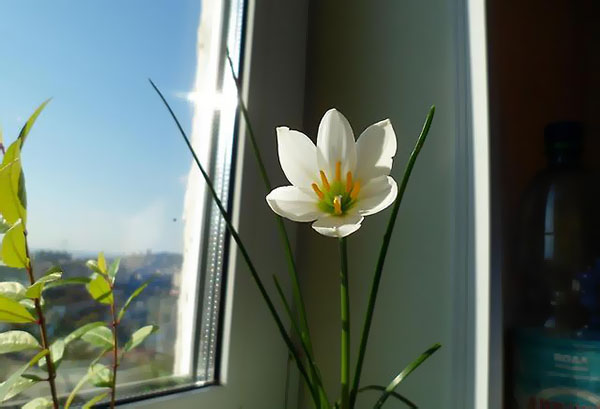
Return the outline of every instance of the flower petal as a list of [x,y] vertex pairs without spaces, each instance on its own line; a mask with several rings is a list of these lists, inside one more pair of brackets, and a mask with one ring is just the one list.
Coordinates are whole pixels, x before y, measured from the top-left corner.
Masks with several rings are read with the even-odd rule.
[[389,175],[392,167],[393,158],[396,154],[397,146],[396,136],[390,121],[387,119],[370,126],[361,134],[356,143],[357,155],[357,162],[356,177],[362,180],[365,185],[369,180],[376,177]]
[[355,213],[342,216],[324,215],[312,224],[312,227],[319,233],[326,236],[340,238],[348,236],[359,229],[364,218],[359,213]]
[[317,207],[317,198],[294,186],[285,186],[276,188],[267,195],[266,199],[269,205],[274,212],[281,216],[297,222],[306,222],[315,220],[322,214]]
[[361,189],[357,204],[358,211],[361,215],[366,216],[377,213],[383,210],[393,203],[397,196],[398,192],[398,188],[394,179],[389,176],[380,176],[380,177],[373,179]]
[[317,151],[316,147],[309,137],[298,131],[292,130],[286,127],[277,127],[278,150],[279,160],[284,173],[291,184],[303,188],[310,189],[312,183],[319,180],[319,175],[317,161]]
[[327,175],[332,179],[335,175],[335,168],[338,161],[342,164],[341,170],[343,179],[348,171],[354,172],[356,165],[356,144],[354,138],[354,134],[348,120],[338,111],[333,108],[326,112],[321,121],[319,126],[317,140],[317,146],[319,151],[318,162],[319,169],[325,171]]

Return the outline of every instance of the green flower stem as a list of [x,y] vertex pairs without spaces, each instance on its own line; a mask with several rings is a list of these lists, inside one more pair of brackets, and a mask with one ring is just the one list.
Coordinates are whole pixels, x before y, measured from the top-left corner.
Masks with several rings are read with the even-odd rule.
[[236,243],[265,302],[272,316],[285,343],[295,360],[300,373],[306,382],[317,407],[319,407],[319,401],[318,394],[308,375],[300,357],[280,318],[276,309],[262,282],[254,265],[237,231],[233,225],[229,215],[219,198],[215,190],[210,178],[201,164],[194,150],[188,137],[175,114],[163,95],[153,82],[149,80],[151,84],[165,105],[176,124],[200,171],[232,237]]
[[341,283],[340,290],[341,312],[341,400],[341,409],[349,409],[349,401],[350,397],[349,390],[350,374],[349,376],[350,352],[350,321],[349,300],[348,277],[347,246],[346,238],[339,239],[341,264]]
[[[50,352],[45,356],[48,375],[47,380],[51,389],[52,404],[54,409],[59,409],[58,395],[55,382],[56,376],[56,369]],[[44,315],[39,298],[35,298],[34,303],[38,319],[38,325],[40,330],[42,345],[42,349],[50,350],[50,342],[47,333],[45,316]],[[33,270],[33,265],[31,261],[27,237],[27,230],[25,230],[25,251],[28,262],[27,263],[26,271],[31,285],[32,285],[36,282]]]
[[[294,259],[290,241],[282,217],[274,213],[273,214],[276,219],[279,233],[282,241],[288,265],[288,270],[292,283],[292,287],[294,302],[297,307],[297,312],[299,316],[300,338],[307,351],[309,361],[314,361],[313,349],[310,334],[305,305],[300,288],[296,265]],[[246,125],[255,157],[267,192],[272,191],[272,186],[261,155],[251,123],[248,110],[243,99],[242,88],[239,79],[236,75],[233,63],[227,50],[227,58],[232,77],[236,85],[238,102],[243,117]],[[311,366],[312,377],[313,381],[318,383],[319,392],[322,396],[322,403],[327,402],[326,394],[319,376],[316,370],[312,370]]]
[[385,233],[379,255],[371,288],[366,315],[362,331],[358,357],[351,391],[350,404],[350,408],[354,408],[356,397],[360,383],[360,378],[367,346],[378,290],[389,245],[397,216],[413,167],[425,141],[431,125],[435,112],[435,106],[431,106],[419,137],[407,163],[404,173],[388,224]]

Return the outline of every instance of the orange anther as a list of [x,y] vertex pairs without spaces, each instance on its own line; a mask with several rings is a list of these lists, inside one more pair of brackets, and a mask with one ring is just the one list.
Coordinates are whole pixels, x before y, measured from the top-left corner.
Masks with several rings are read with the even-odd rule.
[[341,181],[341,162],[339,161],[336,162],[335,176],[335,180],[337,181]]
[[322,191],[321,191],[316,183],[312,183],[312,188],[319,198],[321,201],[324,197],[324,195]]
[[321,182],[322,180],[322,185],[325,191],[329,191],[330,190],[330,186],[327,178],[324,172],[324,171],[321,170],[320,172]]
[[346,177],[346,192],[349,193],[351,192],[353,185],[353,183],[352,172],[348,171]]
[[361,186],[359,181],[356,181],[354,184],[354,188],[353,186],[351,193],[350,191],[350,195],[352,199],[356,199],[360,191]]

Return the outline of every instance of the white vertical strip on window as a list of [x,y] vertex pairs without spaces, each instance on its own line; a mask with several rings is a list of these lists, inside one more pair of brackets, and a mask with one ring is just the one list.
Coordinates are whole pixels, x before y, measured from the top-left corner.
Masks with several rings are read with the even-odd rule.
[[[210,217],[211,232],[208,238],[204,301],[202,316],[198,374],[206,380],[214,379],[218,359],[217,355],[218,351],[217,344],[220,336],[219,331],[221,311],[221,299],[223,280],[223,259],[225,248],[226,226],[217,207],[213,204]],[[227,62],[223,61],[221,97],[222,102],[219,111],[218,119],[216,155],[214,173],[217,191],[224,204],[229,203],[230,178],[231,163],[234,145],[233,139],[237,106],[237,91]],[[226,45],[230,52],[234,67],[237,71],[239,64],[242,37],[243,7],[243,0],[230,0],[227,5],[228,12],[226,32]]]
[[[190,375],[195,373],[194,356],[196,347],[194,343],[199,299],[199,281],[203,226],[206,202],[206,187],[195,164],[192,164],[188,177],[183,211],[184,231],[184,245],[177,322],[177,332],[175,336],[175,348],[174,375]],[[216,106],[219,102],[217,91],[218,77],[221,57],[222,31],[222,18],[223,0],[204,0],[202,4],[201,14],[197,34],[197,64],[194,91],[191,95],[193,106],[191,141],[203,164],[208,168],[212,146],[213,119]]]
[[488,143],[489,139],[487,63],[486,25],[485,0],[468,0],[468,18],[471,86],[473,178],[474,224],[475,289],[475,369],[474,408],[485,409],[489,407],[490,329],[490,205],[490,173]]

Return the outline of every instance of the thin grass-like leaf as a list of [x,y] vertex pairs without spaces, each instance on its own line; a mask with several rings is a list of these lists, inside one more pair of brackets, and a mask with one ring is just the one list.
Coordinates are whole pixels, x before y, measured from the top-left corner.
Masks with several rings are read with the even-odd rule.
[[[399,400],[405,404],[409,407],[413,409],[418,409],[418,406],[413,402],[404,396],[394,391],[392,391],[390,396],[391,396]],[[358,390],[358,393],[366,391],[373,390],[383,392],[387,389],[383,386],[379,385],[369,385],[364,387],[363,387]]]
[[376,403],[373,409],[380,409],[385,402],[389,397],[397,386],[409,375],[442,346],[438,343],[436,343],[422,354],[414,361],[401,371],[390,383],[385,389],[381,396]]
[[206,172],[194,150],[188,137],[175,114],[163,95],[153,82],[149,80],[152,86],[159,96],[171,115],[206,183],[209,191],[222,216],[231,235],[236,243],[265,302],[287,347],[293,355],[297,366],[301,374],[305,380],[318,407],[318,396],[302,362],[295,349],[292,341],[288,334],[270,297],[267,292],[253,263],[248,252],[232,222],[230,216],[220,200],[211,180],[207,172]]
[[432,106],[429,111],[420,134],[407,163],[404,172],[398,192],[383,239],[371,287],[368,304],[362,331],[358,357],[355,369],[353,383],[351,390],[350,404],[350,408],[354,408],[357,392],[359,387],[361,374],[365,356],[376,301],[384,265],[395,223],[400,206],[411,174],[417,158],[424,144],[432,123],[435,112],[435,106]]

